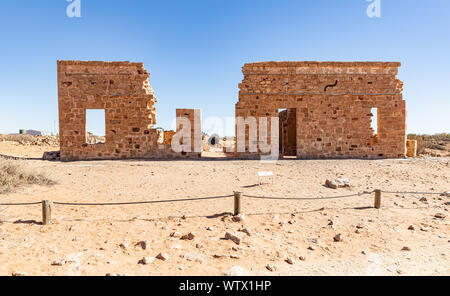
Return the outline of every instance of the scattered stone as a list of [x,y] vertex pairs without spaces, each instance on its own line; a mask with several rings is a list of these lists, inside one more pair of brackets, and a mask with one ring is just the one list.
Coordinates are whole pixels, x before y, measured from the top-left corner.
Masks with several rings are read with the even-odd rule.
[[56,260],[52,262],[51,265],[54,266],[62,266],[67,262],[64,260]]
[[308,238],[307,241],[312,243],[317,244],[318,243],[318,239],[316,238]]
[[285,260],[288,264],[292,265],[295,264],[295,260],[293,258],[289,257]]
[[157,255],[156,258],[157,259],[164,261],[168,261],[169,259],[169,255],[166,253],[161,253]]
[[199,244],[196,244],[196,248],[199,249],[203,248],[203,245]]
[[220,259],[227,258],[228,256],[224,254],[215,254],[214,253],[213,258]]
[[123,250],[127,250],[129,248],[129,244],[126,242],[124,242],[120,244],[119,247],[123,249]]
[[248,236],[252,236],[252,231],[248,228],[242,228],[237,231],[242,232],[248,235]]
[[428,201],[426,197],[422,197],[419,201],[423,203],[428,203]]
[[246,218],[244,214],[238,214],[240,215],[234,216],[232,217],[232,221],[235,222],[241,222],[245,221]]
[[14,272],[12,274],[13,277],[23,277],[27,276],[27,273],[18,271]]
[[356,229],[355,232],[356,234],[360,234],[361,233],[360,229]]
[[225,239],[233,241],[235,244],[240,245],[241,241],[242,243],[242,239],[239,235],[230,233],[231,232],[226,232],[225,237]]
[[439,219],[443,219],[446,218],[446,217],[447,216],[442,213],[437,213],[434,217]]
[[240,257],[236,255],[232,255],[234,254],[230,255],[230,258],[233,259],[240,259]]
[[249,274],[249,273],[245,268],[238,266],[233,266],[223,275],[228,276],[248,276]]
[[44,160],[51,161],[55,161],[60,160],[60,151],[52,151],[48,152],[44,152],[42,159]]
[[179,238],[183,235],[181,233],[177,232],[172,232],[170,235],[170,237],[177,238]]
[[272,272],[276,271],[276,267],[272,265],[268,264],[266,265],[266,269],[270,271],[271,272]]
[[212,227],[207,227],[206,230],[209,231],[214,231],[214,228]]
[[196,237],[195,236],[193,233],[189,233],[187,234],[182,236],[181,239],[182,240],[192,240]]
[[450,197],[450,191],[447,191],[442,194],[439,196]]
[[402,248],[402,251],[410,251],[412,250],[408,247],[406,246]]
[[415,230],[415,227],[412,225],[411,224],[408,228],[408,230]]
[[197,262],[202,263],[204,262],[203,257],[201,254],[193,253],[187,253],[182,256],[182,257],[186,259],[188,261],[193,261]]
[[142,258],[141,260],[139,260],[138,264],[147,265],[152,263],[156,260],[155,259],[154,257],[146,257]]
[[310,246],[309,245],[308,250],[315,251],[316,249],[316,247],[314,246]]
[[347,179],[341,178],[337,178],[335,179],[327,179],[325,184],[330,188],[335,189],[349,187],[349,180]]
[[427,227],[421,227],[421,229],[420,230],[424,232],[428,232],[429,230],[429,228]]
[[334,236],[334,241],[336,242],[340,242],[344,239],[342,239],[342,235],[340,234],[336,234],[338,235]]
[[299,260],[304,261],[307,259],[303,256],[299,256]]
[[145,241],[140,241],[134,246],[142,248],[144,250],[146,250],[148,246],[148,243]]

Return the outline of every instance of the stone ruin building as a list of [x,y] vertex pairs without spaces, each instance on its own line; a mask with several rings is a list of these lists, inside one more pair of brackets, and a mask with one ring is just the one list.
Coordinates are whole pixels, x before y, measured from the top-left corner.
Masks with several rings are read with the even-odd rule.
[[[199,153],[190,151],[177,153],[171,150],[171,140],[175,132],[154,128],[156,121],[156,112],[155,108],[156,98],[148,80],[150,75],[145,69],[142,63],[115,62],[58,61],[58,85],[60,136],[60,158],[63,161],[105,159],[154,158],[171,158],[180,157],[195,158],[200,157]],[[86,113],[87,109],[103,109],[105,113],[105,143],[88,144],[86,128]],[[191,141],[193,148],[201,137],[201,130],[200,121],[196,121],[198,126],[194,125],[194,118],[200,119],[200,110],[178,109],[176,112],[177,118],[182,117],[187,118],[191,123],[192,132]]]
[[[406,111],[405,102],[402,98],[402,82],[396,78],[400,63],[364,62],[265,62],[248,64],[243,67],[244,79],[240,85],[239,101],[236,105],[236,116],[245,119],[255,117],[257,126],[262,118],[279,117],[279,151],[281,157],[308,158],[404,158],[408,150],[408,156],[415,154],[415,143],[406,141]],[[62,161],[110,159],[201,158],[202,146],[201,117],[200,110],[186,109],[176,109],[177,131],[165,131],[156,127],[155,93],[149,83],[149,75],[142,63],[113,62],[58,61],[58,83],[60,138],[60,157]],[[88,109],[103,109],[105,116],[105,137],[102,143],[93,142],[86,130],[86,114]],[[172,140],[184,125],[179,118],[188,120],[191,125],[191,150],[174,152],[171,147]],[[247,158],[258,158],[264,153],[249,151],[249,130],[247,125],[244,139],[237,138],[237,142],[245,140],[245,151],[227,152],[228,157]],[[371,123],[374,119],[374,112],[377,113],[377,131],[372,130]],[[270,143],[270,119],[268,137]]]
[[[399,63],[394,62],[262,62],[247,64],[243,67],[244,78],[240,86],[239,101],[236,105],[236,116],[244,119],[255,117],[258,125],[262,118],[279,117],[280,157],[293,156],[297,158],[404,158],[406,154],[406,107],[402,95],[403,84],[397,77]],[[237,153],[240,158],[258,158],[262,153],[249,151],[249,131],[247,126],[245,133],[245,150]],[[377,113],[376,119],[377,132],[372,127],[373,113]],[[270,135],[270,119],[268,133]],[[416,153],[411,149],[410,154]]]

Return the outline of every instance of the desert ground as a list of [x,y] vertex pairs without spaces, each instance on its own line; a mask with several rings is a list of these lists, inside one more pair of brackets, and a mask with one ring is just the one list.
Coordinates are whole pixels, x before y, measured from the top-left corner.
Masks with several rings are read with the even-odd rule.
[[[14,160],[27,170],[44,174],[57,183],[51,186],[35,185],[24,186],[0,195],[0,203],[32,202],[46,200],[61,202],[94,203],[177,199],[229,195],[238,190],[245,195],[277,197],[311,197],[311,200],[278,200],[243,198],[241,217],[233,220],[233,198],[154,204],[114,206],[88,206],[52,205],[52,225],[42,225],[41,205],[0,207],[0,275],[286,275],[450,275],[450,257],[449,196],[439,194],[450,190],[450,158],[445,156],[389,160],[284,160],[274,163],[234,160],[168,161],[130,161],[53,162],[40,160],[44,151],[59,150],[51,145],[24,145],[11,141],[1,141],[0,154],[26,158],[22,160]],[[338,199],[319,199],[325,197],[372,191],[375,189],[390,191],[432,192],[437,194],[382,194],[382,209],[374,209],[374,193]],[[332,189],[325,186],[325,181],[331,178],[347,178],[351,184],[349,188]],[[257,175],[258,171],[273,171],[274,183],[270,179],[259,185]],[[235,236],[234,241],[224,237],[227,232]]]

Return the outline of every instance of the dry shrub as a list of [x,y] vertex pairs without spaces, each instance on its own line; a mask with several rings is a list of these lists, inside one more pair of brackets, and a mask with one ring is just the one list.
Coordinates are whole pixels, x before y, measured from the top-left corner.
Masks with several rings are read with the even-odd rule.
[[23,186],[36,184],[37,185],[52,185],[56,183],[51,180],[41,173],[31,172],[25,169],[22,161],[12,160],[4,160],[0,159],[0,194],[13,191],[18,188]]
[[30,135],[24,134],[12,134],[8,135],[0,135],[0,140],[3,141],[8,141],[15,142],[19,143],[23,145],[27,144],[31,144],[34,140],[34,137]]
[[417,152],[418,154],[422,154],[425,152],[425,148],[444,151],[447,150],[446,145],[450,143],[450,134],[444,133],[440,133],[442,134],[428,135],[422,135],[410,134],[408,135],[408,139],[413,140],[417,140]]

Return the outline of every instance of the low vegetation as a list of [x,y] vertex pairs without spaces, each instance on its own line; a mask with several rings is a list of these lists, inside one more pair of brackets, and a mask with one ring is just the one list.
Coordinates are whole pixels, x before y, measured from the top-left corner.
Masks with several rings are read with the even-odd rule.
[[440,133],[442,134],[431,135],[409,134],[407,139],[413,140],[417,140],[417,150],[418,154],[422,154],[426,152],[425,148],[426,149],[436,150],[443,151],[450,151],[450,134],[446,133]]
[[0,194],[14,191],[16,189],[24,186],[36,184],[37,185],[51,185],[55,184],[55,182],[46,177],[44,174],[37,172],[32,172],[25,169],[23,164],[21,161],[13,160],[4,160],[0,159]]
[[0,141],[7,141],[16,142],[22,145],[30,144],[34,142],[35,141],[35,137],[31,136],[32,135],[20,134],[14,134],[4,135],[0,134]]

